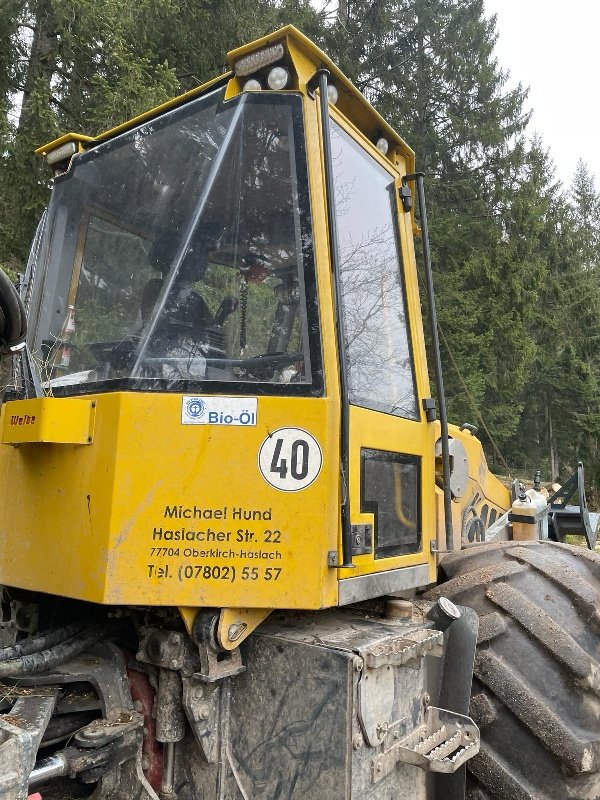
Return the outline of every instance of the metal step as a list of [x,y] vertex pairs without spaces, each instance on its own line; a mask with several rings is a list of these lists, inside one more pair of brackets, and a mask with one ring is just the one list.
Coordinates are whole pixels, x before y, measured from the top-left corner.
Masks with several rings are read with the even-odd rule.
[[426,655],[439,657],[443,656],[443,632],[438,630],[425,628],[405,632],[396,638],[372,645],[364,651],[367,668],[376,669],[383,666],[407,666],[419,670],[421,659]]
[[384,745],[384,751],[374,758],[372,764],[372,777],[375,784],[390,773],[398,762],[412,764],[426,771],[445,773],[453,773],[468,760],[479,752],[480,742],[479,729],[469,717],[431,706],[427,709],[424,722],[402,739],[391,743],[387,739]]

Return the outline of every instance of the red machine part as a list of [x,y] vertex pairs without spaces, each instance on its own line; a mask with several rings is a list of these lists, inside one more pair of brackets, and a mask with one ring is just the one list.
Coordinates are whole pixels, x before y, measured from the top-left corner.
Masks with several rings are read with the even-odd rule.
[[129,668],[127,672],[131,695],[137,710],[143,714],[144,722],[142,752],[142,767],[145,777],[155,791],[160,791],[163,773],[163,745],[157,741],[155,735],[155,721],[152,715],[153,706],[155,698],[155,691],[145,673]]

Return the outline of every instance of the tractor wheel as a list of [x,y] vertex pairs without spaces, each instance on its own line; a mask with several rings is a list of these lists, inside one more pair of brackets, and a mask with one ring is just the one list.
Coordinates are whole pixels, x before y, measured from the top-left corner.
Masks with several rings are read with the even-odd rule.
[[427,594],[430,599],[443,595],[478,612],[480,624],[471,699],[471,715],[481,730],[481,752],[468,762],[468,800],[598,800],[600,794],[600,556],[579,547],[549,542],[506,542],[476,547],[447,557],[442,563],[443,583]]

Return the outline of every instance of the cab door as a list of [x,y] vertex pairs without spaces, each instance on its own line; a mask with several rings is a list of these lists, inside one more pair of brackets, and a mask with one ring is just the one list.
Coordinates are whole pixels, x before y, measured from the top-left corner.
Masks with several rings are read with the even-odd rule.
[[399,203],[400,172],[363,137],[340,118],[332,116],[330,122],[334,198],[339,258],[338,286],[345,352],[349,434],[348,451],[350,518],[354,569],[340,569],[340,604],[423,585],[435,580],[435,566],[429,542],[435,537],[434,425],[426,419],[422,401],[430,396],[418,293],[410,215],[403,212]]

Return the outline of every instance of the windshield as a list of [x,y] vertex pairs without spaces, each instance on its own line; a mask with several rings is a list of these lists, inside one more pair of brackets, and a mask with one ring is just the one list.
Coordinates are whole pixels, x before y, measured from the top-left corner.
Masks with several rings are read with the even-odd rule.
[[278,392],[315,393],[321,382],[313,256],[300,97],[293,95],[248,93],[224,103],[222,88],[76,157],[69,173],[57,179],[49,209],[33,295],[29,345],[38,358],[44,387],[66,393],[109,388],[187,390],[207,381],[228,383],[228,390],[248,391],[247,383],[270,383]]

